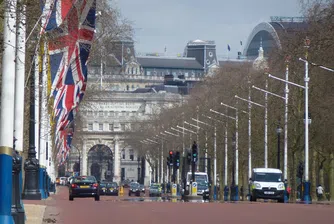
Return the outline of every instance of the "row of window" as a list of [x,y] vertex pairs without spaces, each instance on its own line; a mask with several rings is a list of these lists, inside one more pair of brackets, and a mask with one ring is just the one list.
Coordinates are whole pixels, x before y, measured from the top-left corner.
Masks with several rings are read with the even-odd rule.
[[114,129],[121,129],[117,131],[124,131],[129,130],[131,129],[131,125],[130,123],[124,124],[120,124],[120,126],[114,126],[114,124],[106,124],[108,125],[108,129],[105,127],[103,123],[99,123],[99,124],[94,126],[94,124],[92,123],[88,123],[87,127],[88,131],[108,131],[114,131]]
[[86,111],[86,115],[89,116],[98,116],[102,117],[109,116],[129,116],[142,116],[142,114],[141,112],[133,111],[123,111],[119,112],[115,111]]

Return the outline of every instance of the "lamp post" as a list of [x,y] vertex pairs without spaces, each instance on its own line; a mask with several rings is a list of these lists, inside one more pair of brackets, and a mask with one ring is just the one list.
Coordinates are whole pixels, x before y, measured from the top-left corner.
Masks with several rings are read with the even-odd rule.
[[[231,201],[238,201],[238,188],[236,184],[236,181],[238,177],[236,170],[236,164],[234,160],[233,159],[232,166],[233,166],[232,171],[232,176],[231,193],[231,197],[230,195]],[[235,134],[233,134],[232,139],[232,147],[234,156],[236,159],[236,138]]]
[[[235,161],[233,161],[233,165],[235,162],[235,174],[236,178],[235,182],[236,182],[235,187],[237,192],[237,196],[234,198],[233,199],[231,194],[231,200],[238,200],[238,110],[236,107],[236,116],[234,117],[232,117],[214,110],[210,108],[210,112],[212,112],[228,118],[231,119],[235,120],[235,129],[236,133],[234,139],[236,140],[231,144],[234,145],[235,143]],[[225,132],[225,187],[224,192],[227,192],[227,127],[226,125]],[[234,168],[233,171],[231,172],[234,172]],[[234,173],[233,176],[234,178]]]
[[[265,155],[264,162],[265,168],[268,168],[268,155],[267,138],[268,134],[267,127],[268,126],[267,122],[268,118],[267,113],[267,103],[265,103],[265,105],[260,104],[246,99],[240,97],[236,95],[235,94],[235,98],[239,99],[254,105],[261,107],[265,109],[264,124],[265,128],[264,145],[264,149]],[[266,99],[265,101],[267,101]]]
[[280,121],[279,121],[276,129],[277,137],[277,169],[280,169],[280,134],[282,133],[282,129],[280,125]]
[[39,161],[36,157],[35,144],[35,107],[34,103],[35,101],[35,97],[34,72],[31,74],[30,105],[30,110],[29,133],[29,144],[28,157],[24,163],[25,177],[24,190],[22,196],[23,199],[30,200],[41,200],[41,193],[39,187]]

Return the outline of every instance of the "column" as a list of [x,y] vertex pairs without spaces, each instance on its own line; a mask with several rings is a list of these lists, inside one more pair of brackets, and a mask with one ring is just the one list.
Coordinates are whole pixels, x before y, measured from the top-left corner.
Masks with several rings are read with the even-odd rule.
[[148,163],[147,159],[145,159],[145,175],[144,182],[145,186],[149,186],[150,185],[151,177],[151,168],[149,162]]
[[120,183],[121,178],[120,169],[120,160],[119,143],[119,138],[116,136],[114,140],[114,181],[118,183]]
[[87,170],[87,147],[86,142],[84,142],[83,147],[81,159],[80,165],[81,163],[80,172],[81,170],[81,175],[88,175]]

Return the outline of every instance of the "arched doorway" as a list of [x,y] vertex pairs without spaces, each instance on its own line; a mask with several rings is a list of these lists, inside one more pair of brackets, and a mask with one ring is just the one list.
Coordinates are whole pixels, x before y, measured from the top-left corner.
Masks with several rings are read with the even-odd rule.
[[87,164],[90,169],[90,175],[94,176],[98,180],[105,180],[112,181],[113,177],[113,158],[111,149],[107,146],[102,144],[99,144],[94,146],[89,150],[88,155],[88,164]]
[[75,162],[73,166],[73,172],[75,172],[79,173],[80,169],[80,164],[77,162]]
[[65,165],[62,165],[58,167],[58,177],[64,177],[65,175]]

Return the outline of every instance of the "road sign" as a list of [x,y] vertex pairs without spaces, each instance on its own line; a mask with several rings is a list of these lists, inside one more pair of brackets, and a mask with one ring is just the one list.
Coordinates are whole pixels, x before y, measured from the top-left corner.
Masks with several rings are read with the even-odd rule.
[[192,190],[191,188],[192,195],[197,195],[197,182],[193,182],[192,185]]
[[172,186],[172,196],[177,196],[177,186],[178,185],[174,184]]

